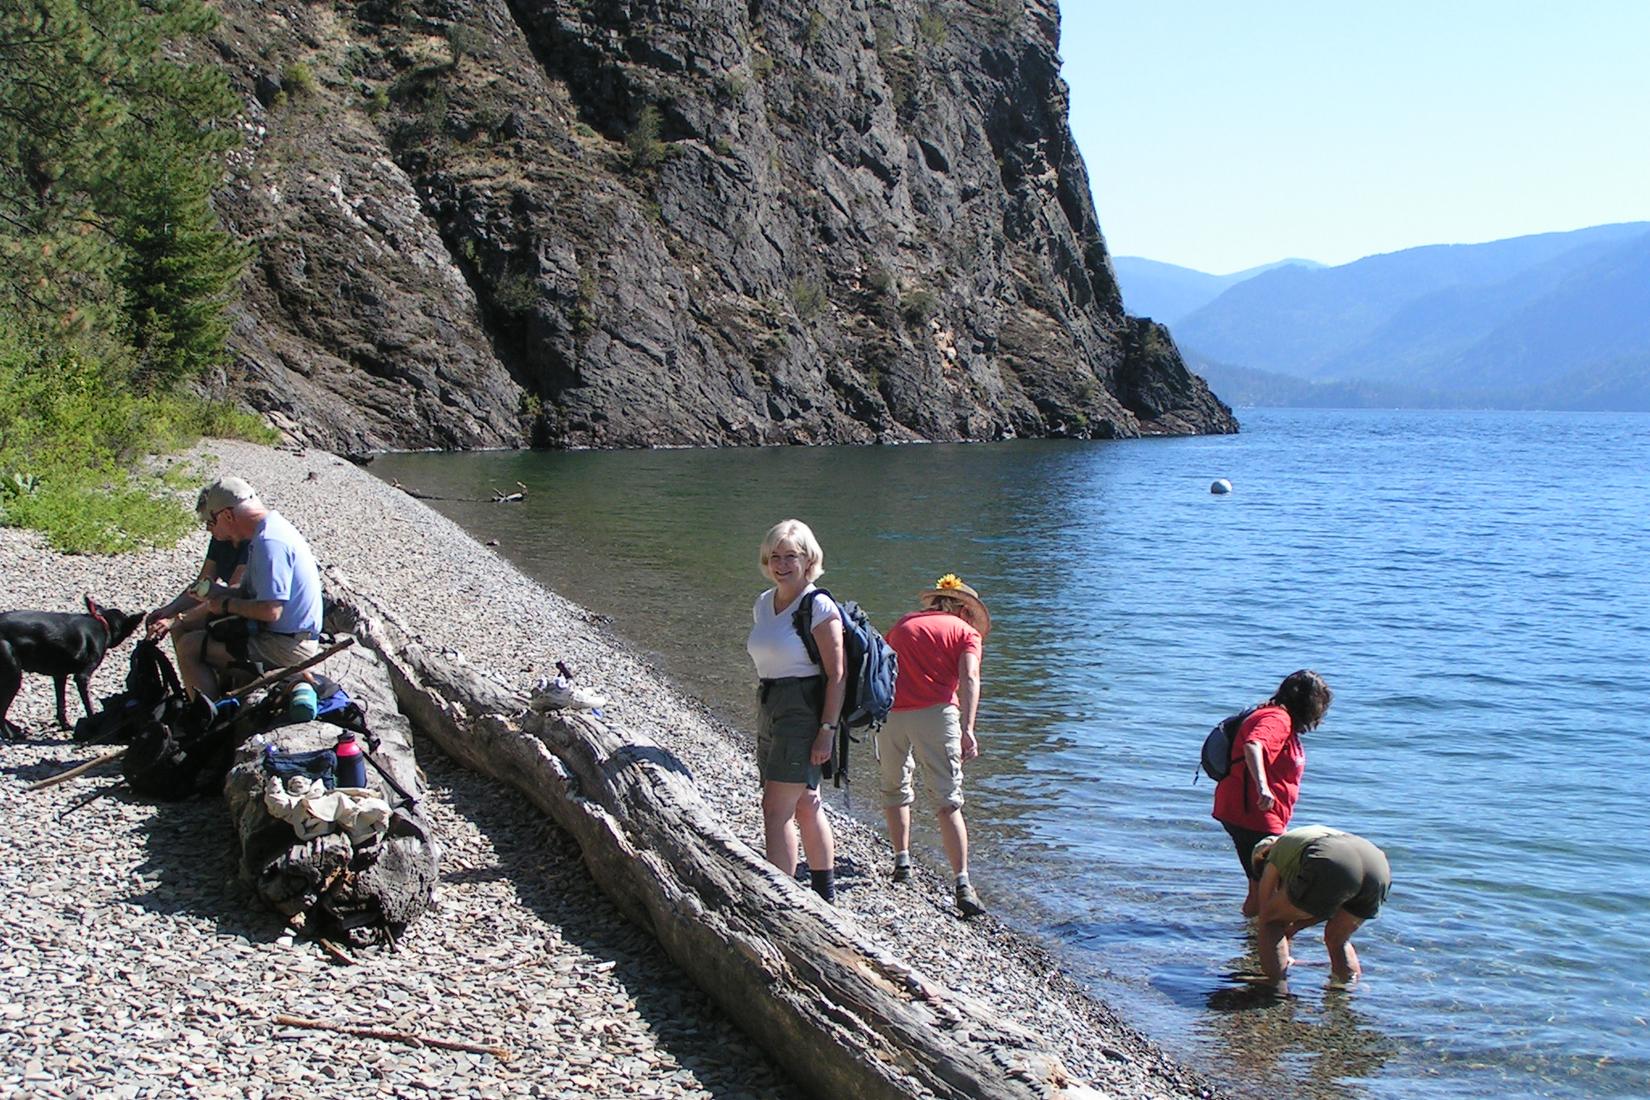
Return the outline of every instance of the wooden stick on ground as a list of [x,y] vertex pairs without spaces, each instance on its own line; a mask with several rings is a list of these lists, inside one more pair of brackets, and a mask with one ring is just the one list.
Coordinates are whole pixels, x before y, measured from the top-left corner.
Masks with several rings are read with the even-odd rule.
[[27,790],[36,791],[60,784],[119,758],[127,751],[127,747],[123,746],[94,759],[55,775],[32,784]]
[[317,942],[326,954],[335,961],[344,965],[356,965],[356,960],[344,951],[341,947],[324,937],[317,937]]
[[330,1022],[282,1014],[278,1014],[273,1018],[278,1025],[328,1031],[365,1038],[481,1054],[490,1054],[502,1060],[508,1060],[512,1055],[508,1048],[421,1036],[410,1033]]

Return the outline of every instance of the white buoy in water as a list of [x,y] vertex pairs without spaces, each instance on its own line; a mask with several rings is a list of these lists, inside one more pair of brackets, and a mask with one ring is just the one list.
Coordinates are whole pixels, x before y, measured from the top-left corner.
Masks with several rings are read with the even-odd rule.
[[1232,483],[1227,479],[1221,478],[1214,481],[1210,487],[1210,493],[1217,495],[1224,495],[1232,492]]

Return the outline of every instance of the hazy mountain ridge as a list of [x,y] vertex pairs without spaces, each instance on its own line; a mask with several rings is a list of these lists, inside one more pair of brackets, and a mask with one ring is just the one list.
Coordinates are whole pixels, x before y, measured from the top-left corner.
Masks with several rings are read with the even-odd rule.
[[[1650,408],[1650,386],[1639,380],[1650,373],[1650,223],[1627,223],[1471,245],[1429,246],[1376,256],[1333,268],[1278,267],[1234,285],[1174,326],[1173,332],[1190,363],[1207,364],[1206,376],[1219,394],[1234,403],[1325,404],[1326,395],[1358,403],[1445,407]],[[1118,264],[1119,277],[1129,295],[1128,266]]]
[[1228,288],[1280,267],[1294,265],[1312,269],[1324,267],[1316,261],[1296,258],[1282,260],[1223,275],[1213,275],[1190,268],[1134,256],[1115,256],[1112,261],[1124,293],[1124,306],[1130,313],[1172,326],[1180,320],[1213,301]]

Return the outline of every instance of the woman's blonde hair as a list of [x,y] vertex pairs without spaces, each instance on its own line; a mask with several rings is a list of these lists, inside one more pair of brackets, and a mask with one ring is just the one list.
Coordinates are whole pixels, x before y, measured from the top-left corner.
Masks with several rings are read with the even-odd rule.
[[824,553],[809,526],[798,519],[786,519],[774,525],[768,532],[761,545],[759,553],[759,565],[766,577],[772,579],[768,569],[769,559],[781,542],[788,542],[809,561],[805,579],[811,582],[824,572]]
[[978,629],[977,616],[973,609],[963,599],[947,596],[935,596],[926,599],[926,607],[933,610],[937,610],[949,613],[963,619]]

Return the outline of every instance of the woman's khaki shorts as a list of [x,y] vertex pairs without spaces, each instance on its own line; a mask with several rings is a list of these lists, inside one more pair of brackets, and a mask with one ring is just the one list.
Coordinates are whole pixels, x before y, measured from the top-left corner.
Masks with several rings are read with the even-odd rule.
[[913,774],[916,767],[921,767],[925,793],[936,810],[947,808],[956,809],[963,806],[960,715],[957,705],[945,704],[922,709],[892,711],[876,736],[882,803],[886,809],[914,803]]

